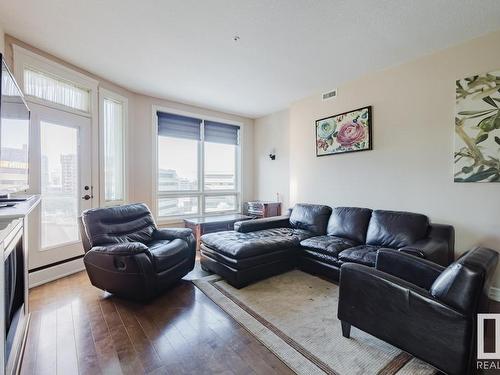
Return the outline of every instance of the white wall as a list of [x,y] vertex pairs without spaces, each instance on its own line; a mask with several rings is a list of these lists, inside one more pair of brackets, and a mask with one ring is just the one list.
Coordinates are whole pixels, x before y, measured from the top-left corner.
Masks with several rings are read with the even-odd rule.
[[[500,31],[474,40],[393,68],[371,74],[339,87],[339,97],[322,103],[319,94],[301,100],[291,105],[289,124],[289,166],[290,204],[301,202],[321,203],[333,206],[348,205],[384,209],[407,210],[427,214],[433,222],[449,223],[456,227],[456,255],[476,245],[484,245],[500,251],[500,183],[453,183],[454,110],[455,102],[455,80],[477,73],[500,70]],[[319,158],[315,156],[315,120],[360,107],[373,105],[373,132],[374,150]],[[270,127],[267,133],[257,125],[256,145],[270,134],[275,134],[284,125],[268,121]],[[260,164],[256,176],[258,188],[265,183],[273,169]],[[497,273],[496,285],[500,286],[500,273]],[[257,194],[268,194],[260,189],[256,189]],[[255,121],[260,125],[266,118]],[[256,163],[261,156],[256,152]]]
[[2,55],[5,51],[5,36],[3,27],[0,23],[0,53],[2,53]]
[[[254,180],[254,194],[261,200],[276,201],[278,193],[282,206],[282,211],[285,212],[289,205],[289,110],[284,110],[255,120],[254,133],[254,151],[255,163],[254,168],[255,176],[261,177]],[[277,155],[275,160],[270,160],[269,155],[273,151]]]

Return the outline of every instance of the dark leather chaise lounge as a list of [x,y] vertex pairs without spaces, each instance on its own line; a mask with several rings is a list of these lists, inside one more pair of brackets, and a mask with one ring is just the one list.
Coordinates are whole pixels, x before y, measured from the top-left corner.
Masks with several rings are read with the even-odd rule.
[[349,261],[374,267],[378,249],[388,248],[429,260],[442,265],[447,265],[453,260],[454,246],[454,228],[448,225],[430,224],[427,216],[415,213],[375,210],[365,208],[345,207],[330,208],[324,205],[296,204],[292,210],[290,216],[277,217],[240,222],[235,224],[235,230],[204,235],[201,239],[201,264],[203,268],[219,274],[235,287],[242,287],[254,281],[280,273],[297,266],[305,271],[321,274],[333,279],[338,279],[340,266]]
[[120,206],[87,210],[83,213],[80,224],[81,234],[85,252],[84,263],[91,282],[96,287],[124,297],[140,300],[152,298],[183,277],[194,268],[196,243],[191,230],[186,228],[174,228],[158,229],[147,206],[143,204],[132,204]]

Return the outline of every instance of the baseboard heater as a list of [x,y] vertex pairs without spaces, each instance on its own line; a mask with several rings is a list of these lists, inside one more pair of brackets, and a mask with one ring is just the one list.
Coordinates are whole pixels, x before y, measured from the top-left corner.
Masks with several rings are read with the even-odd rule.
[[46,265],[29,270],[29,289],[55,280],[72,274],[84,270],[83,255],[79,255],[65,260],[56,262]]

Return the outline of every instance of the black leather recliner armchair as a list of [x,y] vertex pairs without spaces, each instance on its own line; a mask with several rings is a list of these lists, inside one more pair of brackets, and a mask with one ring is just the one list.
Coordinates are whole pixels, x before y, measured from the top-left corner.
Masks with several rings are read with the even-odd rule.
[[191,230],[186,228],[174,228],[158,229],[148,208],[145,204],[131,204],[120,206],[87,210],[82,215],[80,222],[80,231],[85,252],[84,263],[91,282],[96,287],[127,298],[142,300],[152,298],[169,286],[183,277],[194,268],[196,245],[194,237]]
[[488,312],[488,292],[498,260],[498,253],[493,250],[485,248],[476,248],[469,251],[456,261],[446,268],[426,260],[391,250],[379,250],[375,268],[353,263],[344,264],[341,268],[338,316],[342,323],[343,336],[349,337],[352,325],[409,353],[448,374],[466,375],[471,372],[476,350],[476,337],[477,313]]

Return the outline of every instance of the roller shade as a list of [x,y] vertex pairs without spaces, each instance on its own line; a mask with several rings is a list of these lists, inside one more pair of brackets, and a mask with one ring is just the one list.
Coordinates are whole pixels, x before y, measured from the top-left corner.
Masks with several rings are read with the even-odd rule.
[[204,137],[205,141],[210,142],[228,144],[239,145],[239,126],[231,125],[217,122],[209,121],[205,121],[204,133]]
[[158,120],[158,135],[172,137],[188,139],[199,140],[201,139],[200,132],[201,119],[178,115],[161,112],[157,112]]

